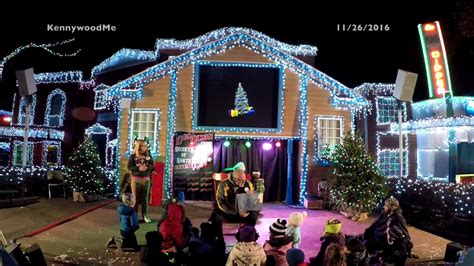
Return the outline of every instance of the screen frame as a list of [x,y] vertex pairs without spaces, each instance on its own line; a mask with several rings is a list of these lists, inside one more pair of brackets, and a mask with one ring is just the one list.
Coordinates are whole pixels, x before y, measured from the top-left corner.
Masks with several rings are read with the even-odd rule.
[[[210,61],[198,61],[194,63],[193,85],[192,106],[193,113],[192,116],[192,130],[198,130],[214,132],[239,132],[244,133],[244,132],[267,133],[281,133],[283,126],[283,113],[284,91],[284,82],[285,78],[283,65],[272,63],[248,63],[244,62]],[[277,128],[236,127],[208,126],[198,125],[199,110],[198,106],[199,96],[199,82],[200,66],[236,67],[251,68],[273,68],[279,70],[278,95],[279,93],[278,101]]]

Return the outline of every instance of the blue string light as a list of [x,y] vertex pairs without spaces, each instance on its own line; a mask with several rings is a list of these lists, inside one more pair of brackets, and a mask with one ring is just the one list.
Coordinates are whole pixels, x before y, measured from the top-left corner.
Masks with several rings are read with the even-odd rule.
[[173,165],[173,159],[172,155],[173,147],[173,140],[175,131],[176,115],[175,113],[176,109],[177,82],[177,75],[176,71],[171,71],[170,76],[170,88],[168,110],[167,128],[166,159],[165,171],[164,186],[164,192],[165,190],[164,198],[169,200],[171,191],[171,181]]
[[306,195],[306,186],[308,171],[308,167],[309,161],[307,149],[308,135],[308,113],[307,94],[307,90],[308,80],[303,76],[300,81],[300,91],[299,106],[300,110],[299,119],[300,122],[299,133],[301,140],[301,166],[302,166],[300,187],[299,198],[299,205],[302,206]]
[[[115,96],[122,97],[130,97],[141,98],[140,94],[144,93],[140,90],[144,83],[148,83],[163,77],[172,70],[178,70],[191,63],[214,54],[221,53],[240,45],[265,56],[286,68],[289,68],[297,73],[306,77],[330,92],[332,97],[337,96],[333,102],[336,106],[341,103],[342,108],[347,108],[348,104],[359,111],[368,105],[368,101],[342,84],[311,66],[288,54],[286,54],[275,48],[255,38],[239,32],[190,51],[181,55],[150,68],[143,72],[112,86],[108,94],[111,98]],[[338,97],[339,94],[346,95],[351,98],[343,97]],[[134,89],[130,89],[135,84]]]
[[0,142],[0,149],[6,151],[10,151],[11,147],[10,149],[10,143],[8,142]]

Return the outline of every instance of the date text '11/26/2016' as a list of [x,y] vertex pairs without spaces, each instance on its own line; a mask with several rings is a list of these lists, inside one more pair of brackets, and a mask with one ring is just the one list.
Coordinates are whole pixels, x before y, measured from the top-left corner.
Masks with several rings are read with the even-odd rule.
[[388,24],[337,24],[337,31],[343,31],[350,32],[348,31],[355,32],[378,32],[389,31],[390,29],[390,25]]

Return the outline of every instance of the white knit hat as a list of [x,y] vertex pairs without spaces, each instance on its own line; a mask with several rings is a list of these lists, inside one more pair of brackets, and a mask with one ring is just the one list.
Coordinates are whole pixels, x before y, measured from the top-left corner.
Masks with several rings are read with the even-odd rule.
[[287,225],[287,221],[283,219],[277,219],[277,221],[272,224],[269,229],[271,230],[269,231],[275,235],[284,235],[286,232],[287,228],[286,223]]

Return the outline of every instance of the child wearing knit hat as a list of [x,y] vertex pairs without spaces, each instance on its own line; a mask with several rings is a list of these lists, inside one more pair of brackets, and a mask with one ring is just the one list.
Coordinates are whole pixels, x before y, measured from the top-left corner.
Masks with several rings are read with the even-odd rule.
[[305,256],[303,251],[299,249],[295,248],[292,248],[288,250],[286,254],[287,261],[289,266],[306,266],[309,264],[305,263]]
[[277,265],[281,265],[285,266],[288,265],[286,257],[286,252],[292,247],[292,243],[293,239],[292,236],[286,236],[287,226],[287,221],[284,219],[277,219],[277,221],[272,224],[269,228],[270,232],[269,240],[266,241],[263,247],[267,256],[270,255],[274,256]]
[[287,229],[286,234],[286,235],[294,237],[293,238],[293,248],[298,248],[300,243],[301,243],[301,231],[300,227],[304,220],[307,216],[307,212],[305,211],[303,212],[295,212],[291,213],[289,219],[290,223]]
[[345,246],[345,237],[341,231],[342,227],[342,223],[337,219],[334,218],[327,221],[325,225],[324,235],[319,239],[322,241],[321,246],[319,252],[316,257],[310,258],[310,265],[323,265],[325,255],[327,247],[331,244],[335,243],[341,246]]
[[239,242],[234,246],[229,255],[226,265],[265,265],[266,259],[266,255],[261,245],[256,242],[258,235],[254,226],[247,225],[240,228],[237,237]]

